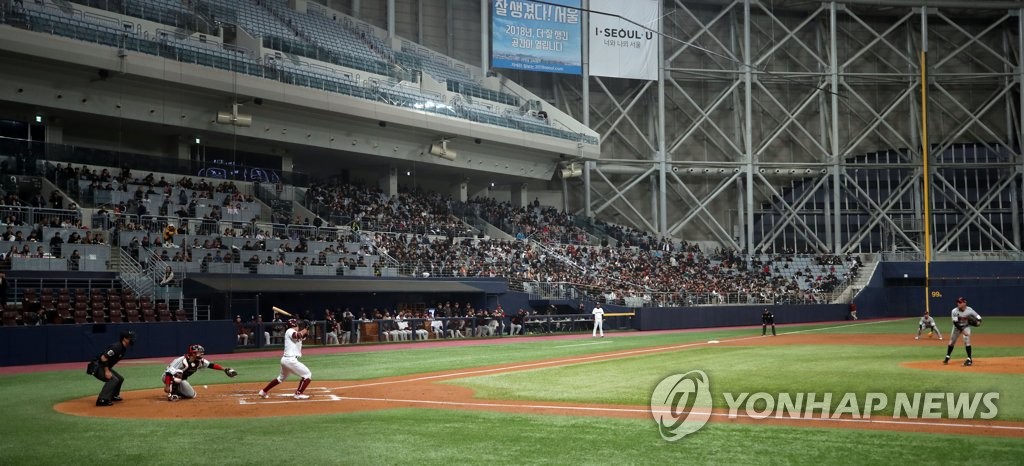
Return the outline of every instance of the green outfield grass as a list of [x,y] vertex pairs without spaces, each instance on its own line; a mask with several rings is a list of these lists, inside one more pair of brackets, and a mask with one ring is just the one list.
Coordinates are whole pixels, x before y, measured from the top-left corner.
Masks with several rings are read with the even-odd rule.
[[[893,398],[897,392],[1000,392],[999,420],[1024,420],[1024,384],[1020,384],[1020,375],[975,373],[967,374],[908,369],[898,366],[901,361],[928,360],[940,365],[946,346],[911,347],[823,346],[718,347],[704,346],[679,352],[655,354],[584,364],[483,376],[446,382],[474,388],[480,398],[514,399],[637,405],[648,404],[654,387],[667,376],[700,368],[709,375],[714,407],[727,408],[723,392],[738,393],[768,392],[773,394],[811,392],[832,393],[836,402],[847,392],[859,393],[879,392]],[[979,351],[974,357],[1021,355],[1021,348],[992,348]],[[888,408],[877,413],[892,415],[891,402]]]
[[[653,421],[415,409],[285,418],[176,420],[121,420],[78,417],[56,413],[52,405],[73,398],[96,395],[101,385],[80,370],[0,376],[0,464],[250,464],[299,461],[305,464],[608,464],[693,463],[742,464],[887,464],[906,462],[1020,464],[1021,440],[884,432],[721,424],[712,424],[679,442],[663,442]],[[1001,391],[999,419],[1024,419],[1024,392],[1017,376],[947,374],[900,368],[898,361],[941,360],[944,346],[856,347],[834,346],[801,346],[732,347],[697,345],[687,349],[614,360],[453,381],[479,390],[479,396],[488,398],[578,401],[647,405],[653,386],[664,376],[692,369],[707,370],[719,404],[721,391],[921,391],[933,388],[943,391]],[[761,333],[759,328],[661,334],[613,334],[597,345],[592,339],[524,342],[509,339],[482,346],[420,349],[312,356],[303,359],[314,372],[314,385],[330,380],[354,380],[572,356],[645,347],[699,343],[712,339],[741,338]],[[126,378],[125,391],[158,387],[165,362],[125,361],[117,368]],[[912,338],[917,320],[906,319],[890,323],[868,323],[837,329],[821,329],[845,324],[779,327],[780,331],[905,333]],[[263,382],[277,375],[278,357],[257,356],[228,363],[242,372],[237,381]],[[1024,319],[986,319],[983,331],[1024,334]],[[976,357],[1021,355],[1021,348],[979,348]],[[192,380],[196,384],[228,383],[221,372],[199,372]]]

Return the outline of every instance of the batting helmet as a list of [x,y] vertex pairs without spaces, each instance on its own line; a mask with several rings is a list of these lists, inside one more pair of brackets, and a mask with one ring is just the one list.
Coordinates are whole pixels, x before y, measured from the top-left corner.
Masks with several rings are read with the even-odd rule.
[[199,359],[205,355],[205,349],[202,345],[194,344],[189,346],[186,354],[188,358],[193,359],[198,357]]
[[292,318],[288,320],[287,323],[289,327],[296,327],[299,325],[299,321],[297,320],[298,319]]

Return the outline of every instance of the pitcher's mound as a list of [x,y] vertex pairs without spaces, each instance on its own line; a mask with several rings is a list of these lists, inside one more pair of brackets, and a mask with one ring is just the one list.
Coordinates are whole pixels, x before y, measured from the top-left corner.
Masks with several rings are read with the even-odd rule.
[[984,357],[973,359],[973,365],[968,367],[962,365],[965,358],[957,358],[951,359],[948,365],[943,365],[940,358],[933,361],[925,361],[905,362],[900,364],[903,367],[926,370],[968,372],[994,373],[1003,374],[1024,374],[1024,357]]

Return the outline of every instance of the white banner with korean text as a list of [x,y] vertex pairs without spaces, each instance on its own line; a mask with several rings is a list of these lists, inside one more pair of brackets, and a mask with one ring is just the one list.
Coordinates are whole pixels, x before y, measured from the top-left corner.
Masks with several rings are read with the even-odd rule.
[[[589,75],[596,76],[650,80],[658,80],[658,42],[660,38],[658,33],[660,9],[658,0],[590,0],[589,27]],[[618,16],[631,20],[626,21]]]

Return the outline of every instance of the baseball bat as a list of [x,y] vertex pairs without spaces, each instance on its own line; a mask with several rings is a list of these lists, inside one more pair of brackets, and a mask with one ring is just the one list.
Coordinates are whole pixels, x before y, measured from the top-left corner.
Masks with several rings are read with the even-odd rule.
[[292,317],[292,314],[291,314],[283,309],[276,306],[272,306],[272,310],[276,313],[282,314],[286,316]]

